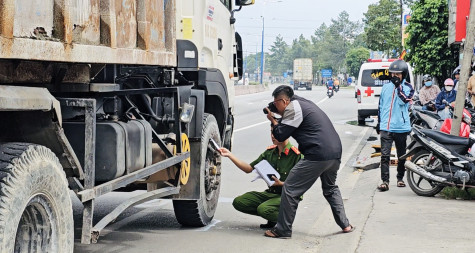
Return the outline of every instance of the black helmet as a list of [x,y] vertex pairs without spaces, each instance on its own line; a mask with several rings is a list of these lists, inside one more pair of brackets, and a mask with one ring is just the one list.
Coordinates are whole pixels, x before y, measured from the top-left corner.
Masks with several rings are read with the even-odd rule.
[[406,62],[404,60],[398,59],[390,64],[389,68],[389,72],[392,73],[402,73],[402,78],[405,79],[406,79],[408,72],[408,66]]
[[427,74],[425,74],[422,79],[424,83],[425,82],[433,80],[432,79],[431,75]]
[[460,64],[453,72],[452,74],[453,76],[458,75],[460,75],[460,71],[461,67]]

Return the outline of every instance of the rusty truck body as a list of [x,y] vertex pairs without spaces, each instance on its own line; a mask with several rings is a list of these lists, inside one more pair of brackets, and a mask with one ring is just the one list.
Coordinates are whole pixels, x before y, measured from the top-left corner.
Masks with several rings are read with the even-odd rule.
[[[204,226],[212,220],[217,205],[221,180],[221,162],[215,146],[209,145],[211,139],[225,147],[231,148],[234,122],[233,113],[234,81],[239,79],[242,73],[242,44],[240,36],[234,31],[234,13],[243,6],[253,4],[253,0],[196,0],[0,0],[0,252],[72,252],[74,243],[74,226],[70,193],[72,189],[83,205],[83,214],[81,243],[96,242],[102,229],[128,207],[151,199],[164,197],[172,198],[176,217],[179,223],[188,226]],[[95,199],[110,191],[148,190],[142,194],[127,200],[94,225],[93,221]]]

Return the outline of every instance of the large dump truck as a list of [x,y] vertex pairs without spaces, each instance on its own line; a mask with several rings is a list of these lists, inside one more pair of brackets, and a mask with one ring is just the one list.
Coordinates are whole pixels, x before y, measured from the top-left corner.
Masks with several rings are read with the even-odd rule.
[[313,76],[312,66],[313,67],[312,59],[308,58],[296,58],[298,59],[294,59],[293,66],[293,80],[294,90],[298,90],[300,87],[304,87],[308,90],[312,90]]
[[[216,209],[220,189],[221,162],[215,147],[210,144],[212,140],[224,147],[231,148],[234,121],[233,114],[234,81],[242,76],[242,44],[240,36],[234,30],[234,13],[243,6],[253,4],[255,0],[235,0],[234,7],[231,1],[215,0],[199,1],[190,0],[0,0],[0,252],[72,252],[74,244],[74,226],[70,190],[74,191],[84,208],[80,243],[88,244],[97,240],[102,229],[128,207],[155,198],[172,198],[177,221],[185,226],[204,226],[212,220]],[[125,201],[97,223],[93,224],[95,199],[110,191],[148,190],[143,194]]]

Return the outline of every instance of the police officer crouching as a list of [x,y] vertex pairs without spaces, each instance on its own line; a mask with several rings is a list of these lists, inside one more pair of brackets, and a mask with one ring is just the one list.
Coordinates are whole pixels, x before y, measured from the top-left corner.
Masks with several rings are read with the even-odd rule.
[[280,175],[280,179],[273,177],[275,183],[266,190],[261,192],[253,191],[245,193],[242,195],[235,198],[233,202],[234,208],[239,211],[245,213],[259,216],[267,220],[267,224],[261,224],[260,228],[271,228],[275,226],[277,220],[281,198],[282,187],[291,169],[302,157],[300,151],[290,143],[288,139],[282,142],[277,141],[272,134],[272,129],[271,132],[271,138],[274,145],[269,146],[258,158],[249,164],[239,159],[235,156],[226,148],[220,148],[219,151],[223,157],[227,157],[240,169],[248,174],[254,170],[254,166],[263,160],[267,160],[272,167],[274,167]]

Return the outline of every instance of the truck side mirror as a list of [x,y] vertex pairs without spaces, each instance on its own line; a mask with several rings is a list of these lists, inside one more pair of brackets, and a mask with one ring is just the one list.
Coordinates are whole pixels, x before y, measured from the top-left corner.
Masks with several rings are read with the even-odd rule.
[[242,6],[253,5],[255,2],[255,0],[235,0],[235,5],[238,6]]
[[235,0],[235,6],[239,6],[239,8],[232,11],[230,20],[230,24],[234,24],[236,21],[235,16],[234,18],[234,13],[240,11],[242,8],[242,6],[253,5],[255,1],[256,0]]

